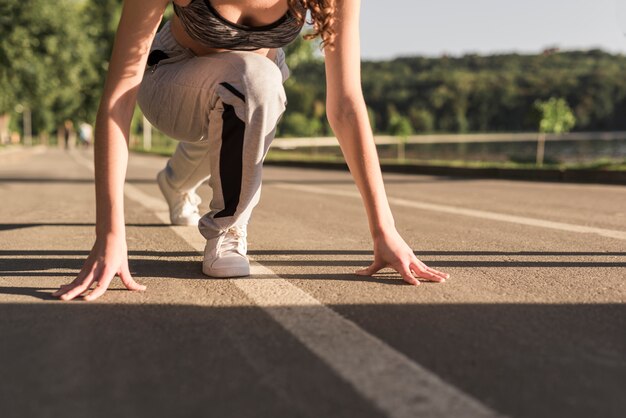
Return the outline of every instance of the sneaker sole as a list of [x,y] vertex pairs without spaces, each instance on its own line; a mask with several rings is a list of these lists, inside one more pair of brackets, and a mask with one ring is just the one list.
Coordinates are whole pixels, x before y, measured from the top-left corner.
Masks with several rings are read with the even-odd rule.
[[250,270],[249,266],[245,267],[233,268],[208,268],[203,266],[202,272],[206,275],[212,277],[224,278],[235,277],[244,277],[250,275]]

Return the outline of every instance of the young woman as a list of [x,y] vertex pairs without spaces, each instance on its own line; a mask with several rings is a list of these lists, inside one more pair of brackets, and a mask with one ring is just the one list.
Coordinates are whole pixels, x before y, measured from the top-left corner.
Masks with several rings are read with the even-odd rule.
[[[282,84],[289,74],[281,47],[295,39],[303,25],[306,13],[310,13],[315,35],[321,36],[324,51],[327,83],[327,117],[341,147],[365,206],[374,247],[374,262],[356,274],[371,275],[386,267],[392,267],[410,284],[419,285],[418,277],[441,283],[449,276],[427,266],[418,259],[396,230],[387,199],[360,83],[359,0],[175,0],[173,4],[176,15],[155,34],[169,0],[125,0],[96,123],[95,150],[96,191],[96,241],[77,278],[53,293],[64,301],[85,294],[95,282],[95,288],[83,298],[91,301],[104,294],[116,273],[129,290],[146,290],[131,277],[128,265],[123,204],[123,188],[128,156],[127,145],[132,114],[137,101],[146,116],[157,128],[181,142],[164,170],[158,174],[157,181],[169,205],[171,222],[175,224],[197,224],[207,241],[202,267],[204,274],[215,277],[233,277],[249,275],[249,264],[246,255],[246,225],[260,195],[262,162],[273,138],[276,126],[285,108],[286,100]],[[213,191],[210,212],[201,217],[198,211],[199,199],[194,190],[207,178]]]

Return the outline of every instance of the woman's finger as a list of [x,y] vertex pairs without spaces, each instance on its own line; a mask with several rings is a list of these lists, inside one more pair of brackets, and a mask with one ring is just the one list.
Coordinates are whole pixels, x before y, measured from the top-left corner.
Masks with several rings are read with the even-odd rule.
[[114,276],[114,273],[105,269],[102,273],[100,277],[95,281],[97,285],[89,294],[84,297],[84,300],[88,301],[92,301],[98,298],[104,294],[108,288],[108,287]]
[[[426,271],[434,274],[445,280],[449,278],[451,276],[448,274],[435,269],[428,266],[416,257],[414,257],[413,260],[412,267],[416,273],[424,271]],[[417,268],[417,270],[415,270],[415,265]]]
[[89,289],[94,280],[94,274],[89,274],[82,282],[67,290],[65,293],[61,294],[60,299],[66,301],[71,300],[80,295]]
[[411,263],[410,267],[413,272],[419,277],[433,281],[437,282],[441,282],[445,281],[445,277],[439,275],[426,266],[422,267],[416,263]]
[[59,289],[58,289],[50,295],[54,296],[52,297],[57,297],[61,295],[67,291],[70,287],[75,286],[71,283],[67,284],[60,285]]
[[379,261],[374,261],[371,265],[366,268],[356,271],[357,276],[358,275],[363,275],[370,276],[376,273],[387,266],[385,263],[377,262]]
[[72,282],[65,284],[60,285],[59,289],[53,293],[51,294],[54,296],[59,296],[69,290],[81,284],[87,275],[88,274],[84,274],[80,273],[79,274]]
[[122,265],[122,269],[120,270],[119,275],[123,283],[128,290],[135,291],[145,291],[147,287],[136,282],[133,278],[129,270],[128,264],[127,262]]
[[59,297],[78,286],[80,286],[85,280],[91,276],[93,276],[92,271],[83,268],[78,274],[76,278],[70,283],[61,285],[58,290],[52,293],[52,297]]
[[396,269],[398,270],[404,281],[412,285],[420,285],[420,282],[413,275],[409,266],[402,264]]
[[444,279],[444,281],[450,277],[450,274],[439,271],[430,267],[427,267],[427,270],[437,275],[443,279]]

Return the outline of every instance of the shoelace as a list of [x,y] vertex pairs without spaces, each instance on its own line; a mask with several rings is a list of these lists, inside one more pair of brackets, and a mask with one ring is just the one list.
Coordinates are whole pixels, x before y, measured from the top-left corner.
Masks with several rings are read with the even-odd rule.
[[186,215],[192,214],[198,212],[198,206],[201,201],[200,197],[194,192],[183,193],[183,198],[179,204],[178,210],[181,214]]
[[247,248],[246,240],[245,239],[247,235],[245,227],[236,226],[232,227],[226,231],[225,235],[220,247],[220,252],[234,251],[239,253],[245,255]]

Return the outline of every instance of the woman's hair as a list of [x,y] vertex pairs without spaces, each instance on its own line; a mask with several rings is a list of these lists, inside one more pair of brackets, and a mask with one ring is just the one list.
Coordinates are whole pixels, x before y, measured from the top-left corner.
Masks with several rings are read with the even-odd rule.
[[[320,36],[322,40],[321,47],[333,49],[336,34],[333,29],[333,25],[335,20],[335,13],[336,9],[335,0],[288,0],[289,6],[293,14],[301,21],[305,20],[307,9],[310,13],[311,17],[311,21],[306,23],[313,25],[313,32],[305,35],[303,39],[310,40]],[[302,7],[297,7],[298,2]]]

